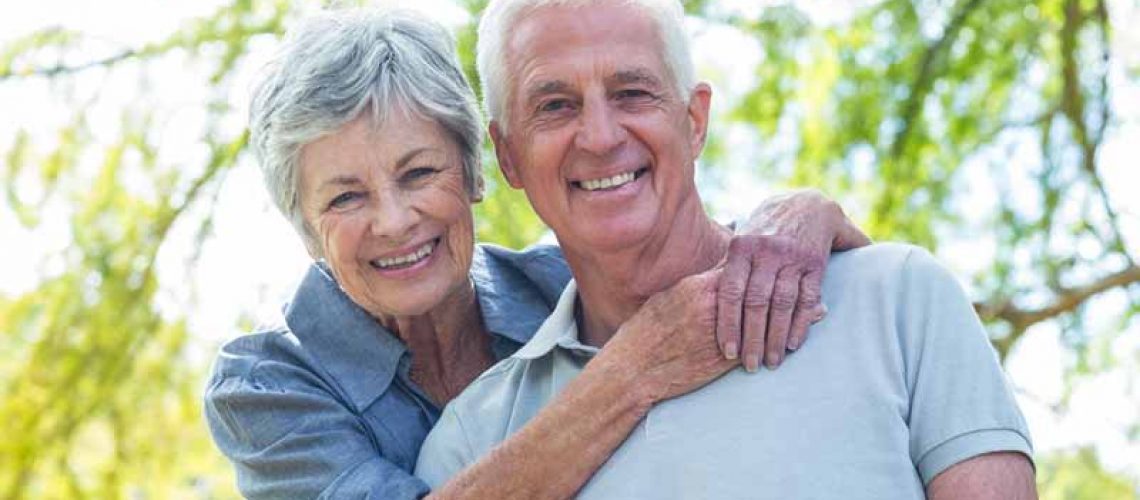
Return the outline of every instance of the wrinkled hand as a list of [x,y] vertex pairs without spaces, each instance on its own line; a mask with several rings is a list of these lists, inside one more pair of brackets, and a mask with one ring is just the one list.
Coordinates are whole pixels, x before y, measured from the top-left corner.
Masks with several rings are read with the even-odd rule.
[[752,214],[750,219],[738,228],[725,259],[723,275],[719,283],[716,337],[724,356],[729,359],[741,357],[746,370],[756,371],[762,358],[765,365],[773,369],[781,363],[787,350],[797,350],[806,339],[808,327],[826,314],[826,308],[821,301],[822,280],[830,252],[865,246],[871,242],[846,216],[839,205],[816,190],[804,190],[766,199]]
[[621,327],[602,352],[626,360],[639,374],[638,380],[650,392],[649,399],[655,402],[685,394],[710,382],[738,364],[736,360],[727,360],[721,354],[713,334],[716,322],[717,290],[721,269],[714,269],[707,272],[686,277],[669,288],[654,295],[629,319]]

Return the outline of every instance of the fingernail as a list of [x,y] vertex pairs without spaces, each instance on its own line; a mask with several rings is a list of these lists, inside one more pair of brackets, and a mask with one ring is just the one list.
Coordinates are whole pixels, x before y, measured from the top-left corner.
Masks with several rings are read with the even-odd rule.
[[788,341],[787,349],[791,351],[797,351],[800,346],[800,339],[796,338],[793,338]]
[[817,313],[815,317],[812,322],[814,323],[822,320],[828,313],[828,309],[826,305],[821,303],[817,309]]
[[750,373],[755,373],[758,369],[759,364],[760,360],[758,355],[750,355],[746,357],[744,364],[745,369]]
[[738,351],[738,345],[734,342],[727,342],[724,346],[724,354],[726,359],[733,360],[737,359],[739,354]]

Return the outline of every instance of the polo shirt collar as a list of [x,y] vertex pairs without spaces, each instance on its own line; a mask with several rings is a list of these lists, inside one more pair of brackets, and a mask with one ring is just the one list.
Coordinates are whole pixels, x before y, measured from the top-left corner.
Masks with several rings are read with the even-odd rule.
[[512,356],[519,359],[530,360],[540,358],[549,354],[557,347],[588,356],[596,355],[599,349],[595,347],[583,344],[579,339],[579,331],[575,314],[575,306],[578,298],[576,281],[571,280],[562,293],[554,310],[534,335],[533,339]]

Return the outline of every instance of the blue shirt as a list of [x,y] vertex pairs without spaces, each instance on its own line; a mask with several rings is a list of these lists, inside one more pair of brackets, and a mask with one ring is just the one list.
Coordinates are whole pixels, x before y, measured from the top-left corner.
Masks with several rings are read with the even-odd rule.
[[[312,265],[285,311],[285,324],[234,339],[221,348],[205,393],[205,415],[215,442],[234,465],[240,492],[248,498],[417,498],[429,492],[428,485],[411,475],[421,443],[440,415],[440,410],[409,377],[411,355],[404,344],[343,293],[324,264]],[[558,247],[538,246],[519,252],[482,244],[476,248],[470,273],[496,358],[503,360],[528,341],[552,310],[571,274]]]

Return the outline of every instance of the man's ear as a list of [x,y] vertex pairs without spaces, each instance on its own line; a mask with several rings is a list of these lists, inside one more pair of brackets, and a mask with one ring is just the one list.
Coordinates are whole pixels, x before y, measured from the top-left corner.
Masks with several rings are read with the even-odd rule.
[[493,143],[498,164],[501,171],[510,186],[516,189],[521,189],[523,186],[519,173],[512,161],[507,139],[503,133],[497,120],[491,120],[489,127],[489,133]]
[[699,82],[690,94],[688,110],[691,130],[691,144],[694,160],[699,157],[706,142],[711,104],[712,89],[706,82]]

